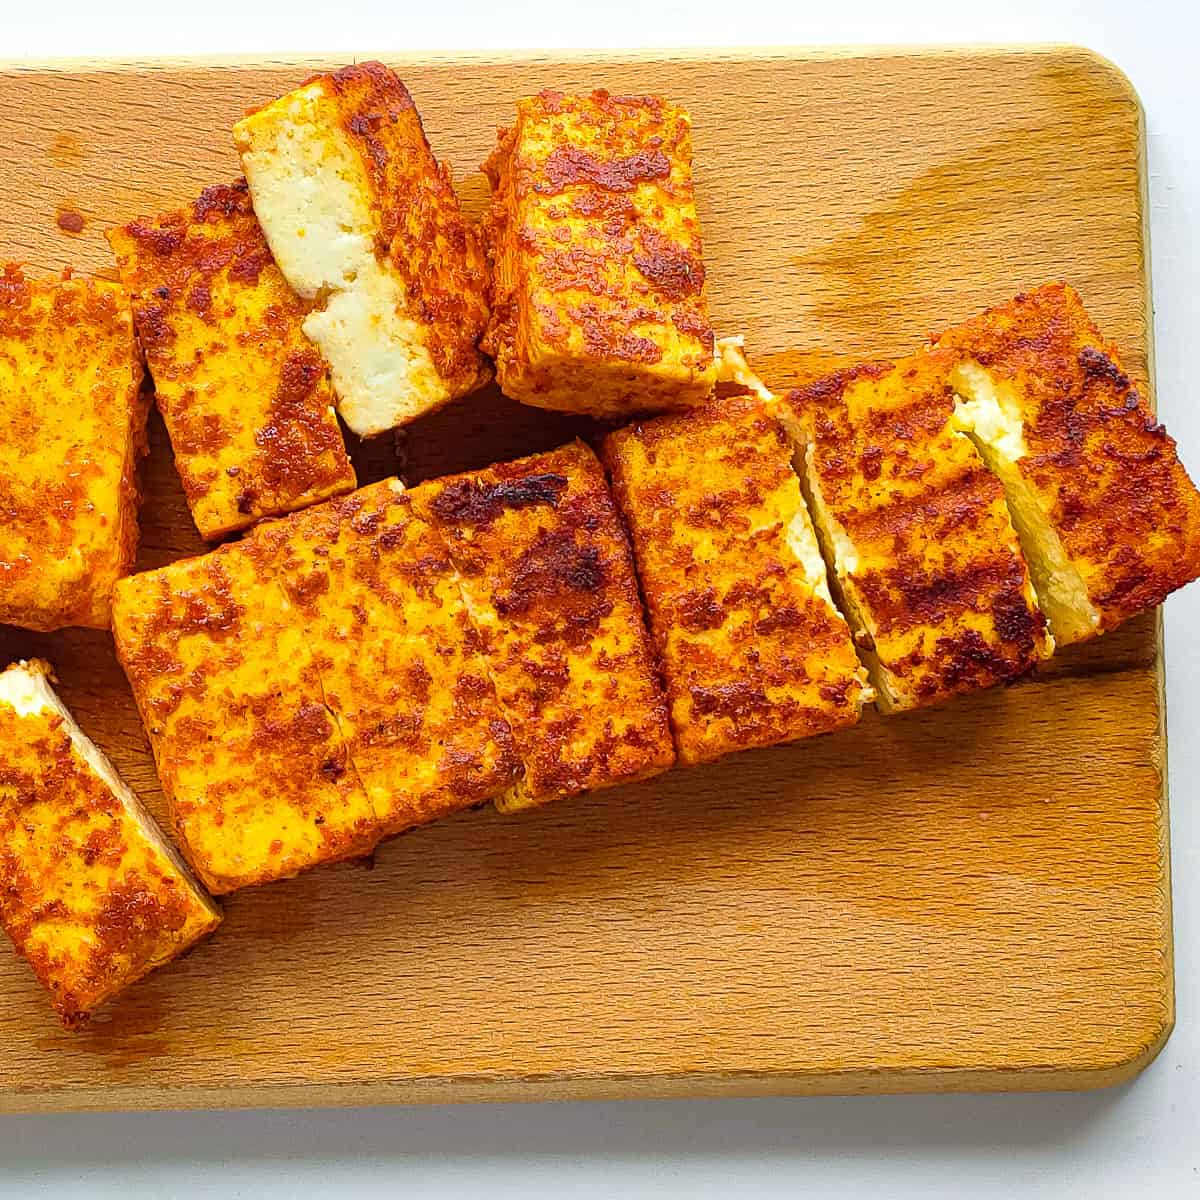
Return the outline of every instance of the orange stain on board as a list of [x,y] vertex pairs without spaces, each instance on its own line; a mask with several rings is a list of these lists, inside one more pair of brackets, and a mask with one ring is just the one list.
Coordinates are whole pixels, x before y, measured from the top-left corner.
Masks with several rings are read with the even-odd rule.
[[77,166],[82,160],[84,153],[82,144],[77,137],[64,131],[56,134],[48,148],[48,156],[55,165],[61,167],[70,167]]

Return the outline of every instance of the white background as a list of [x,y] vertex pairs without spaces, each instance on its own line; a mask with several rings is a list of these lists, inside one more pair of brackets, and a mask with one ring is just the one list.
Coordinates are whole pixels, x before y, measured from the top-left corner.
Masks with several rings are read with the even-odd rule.
[[[1014,1197],[1049,1196],[1200,1196],[1200,686],[1193,647],[1200,627],[1200,583],[1166,605],[1178,1026],[1164,1053],[1140,1079],[1119,1090],[1081,1095],[865,1098],[633,1103],[247,1113],[0,1117],[0,1196],[176,1197],[441,1196],[826,1196]],[[198,4],[124,0],[0,0],[0,57],[294,51],[409,52],[425,48],[783,45],[915,42],[1076,42],[1098,49],[1123,67],[1144,99],[1149,135],[1159,410],[1194,471],[1200,470],[1200,414],[1195,357],[1200,336],[1200,54],[1200,5],[1194,0],[1079,2],[1047,0],[972,3],[798,3],[787,0],[609,0],[594,9],[565,0],[539,3],[437,0],[202,0]]]

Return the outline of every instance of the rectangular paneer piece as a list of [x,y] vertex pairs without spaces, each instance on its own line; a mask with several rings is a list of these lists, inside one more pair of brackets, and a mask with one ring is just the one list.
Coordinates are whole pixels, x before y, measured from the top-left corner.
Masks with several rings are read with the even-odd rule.
[[824,553],[833,570],[834,593],[851,624],[884,711],[912,708],[1022,676],[1053,650],[1006,507],[1003,491],[967,438],[952,427],[954,399],[941,358],[920,354],[896,364],[880,363],[843,371],[786,394],[781,412],[802,443],[804,487]]
[[123,283],[133,299],[134,317],[193,519],[204,538],[219,538],[268,516],[277,516],[354,488],[356,480],[335,415],[328,367],[300,328],[311,306],[297,298],[275,265],[253,211],[245,182],[208,187],[193,204],[155,219],[141,218],[108,233]]
[[601,90],[581,97],[546,91],[518,102],[515,124],[500,133],[499,143],[484,167],[495,193],[485,231],[492,271],[492,314],[483,347],[496,359],[498,382],[506,395],[529,405],[619,419],[641,412],[683,409],[706,401],[714,386],[713,337],[705,300],[705,275],[692,180],[690,115],[658,96],[617,97]]
[[651,628],[665,676],[680,762],[688,764],[710,761],[730,752],[810,736],[856,723],[871,694],[845,622],[832,603],[824,563],[792,463],[792,448],[782,426],[758,397],[738,396],[713,402],[696,411],[633,424],[609,436],[604,449],[617,500],[629,528]]
[[220,913],[192,879],[181,859],[100,750],[85,736],[51,688],[49,664],[34,660],[11,664],[0,678],[0,923],[52,997],[53,1006],[66,1025],[76,1025],[141,977],[178,956],[219,925]]
[[485,261],[475,229],[464,220],[447,166],[435,161],[410,94],[392,72],[379,63],[369,62],[313,77],[297,90],[251,113],[235,126],[234,137],[257,215],[281,271],[298,295],[317,304],[302,326],[330,363],[340,413],[354,433],[367,437],[403,424],[481,387],[492,375],[477,346],[487,318]]
[[1065,645],[1099,634],[1162,602],[1170,592],[1200,575],[1200,496],[1177,456],[1175,443],[1155,420],[1121,365],[1116,348],[1103,340],[1073,288],[1052,282],[944,332],[936,345],[951,358],[950,379],[959,398],[955,420],[967,431],[1004,486],[1043,610],[1058,644]]
[[599,460],[578,441],[557,450],[425,484],[413,497],[443,533],[459,572],[467,604],[481,639],[500,703],[513,731],[525,775],[497,804],[503,811],[528,807],[559,797],[647,778],[672,766],[674,757],[665,704],[652,659],[627,542]]
[[391,480],[257,528],[240,542],[124,580],[114,598],[114,632],[184,849],[201,878],[217,893],[290,876],[310,867],[368,854],[382,838],[458,808],[485,801],[511,784],[518,770],[509,732],[500,714],[444,548],[412,510],[408,495]]
[[0,622],[43,631],[68,626],[108,627],[112,584],[132,567],[138,544],[136,460],[145,450],[145,407],[139,393],[142,374],[128,298],[118,284],[85,278],[28,280],[17,265],[0,268],[0,559]]

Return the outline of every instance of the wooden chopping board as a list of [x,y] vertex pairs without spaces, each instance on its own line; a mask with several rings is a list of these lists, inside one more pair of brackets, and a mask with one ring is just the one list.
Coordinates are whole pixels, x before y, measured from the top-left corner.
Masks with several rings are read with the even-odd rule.
[[[484,809],[415,832],[379,849],[373,868],[337,867],[228,898],[226,922],[211,943],[142,984],[82,1034],[59,1029],[24,963],[0,954],[0,1111],[711,1094],[1093,1087],[1131,1077],[1162,1047],[1173,1021],[1160,626],[1149,615],[1100,642],[1063,653],[1032,682],[898,718],[869,714],[858,729],[506,818]],[[740,332],[775,383],[815,360],[901,354],[934,329],[1054,276],[1073,281],[1138,378],[1151,371],[1143,132],[1137,98],[1114,67],[1079,49],[1006,51],[669,53],[389,59],[412,89],[436,152],[450,161],[470,209],[480,212],[487,190],[476,170],[518,97],[545,86],[663,91],[693,109],[698,190],[718,333]],[[0,68],[0,256],[112,274],[103,227],[175,205],[238,171],[228,130],[244,108],[286,92],[321,62],[296,60],[56,64]],[[487,392],[356,452],[364,481],[401,469],[411,481],[560,443],[577,427]],[[73,631],[45,637],[0,629],[0,658],[39,653],[55,662],[67,704],[160,818],[165,815],[146,742],[107,634]],[[143,505],[143,569],[199,549],[157,417]]]

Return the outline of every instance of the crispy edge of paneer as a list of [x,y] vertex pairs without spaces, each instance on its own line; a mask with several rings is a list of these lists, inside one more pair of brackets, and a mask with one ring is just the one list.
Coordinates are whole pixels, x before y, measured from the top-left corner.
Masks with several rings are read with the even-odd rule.
[[[14,837],[17,819],[0,797],[0,917],[7,933],[51,996],[54,1009],[68,1028],[84,1025],[92,1013],[147,974],[185,953],[220,924],[221,911],[194,879],[182,859],[106,757],[84,733],[51,687],[53,669],[43,660],[21,660],[0,673],[0,727],[22,743],[8,754],[0,794],[12,787],[22,814],[23,838]],[[69,921],[77,927],[57,945],[43,927]],[[38,871],[61,874],[76,860],[76,870],[66,891]],[[144,878],[147,867],[156,878]]]

